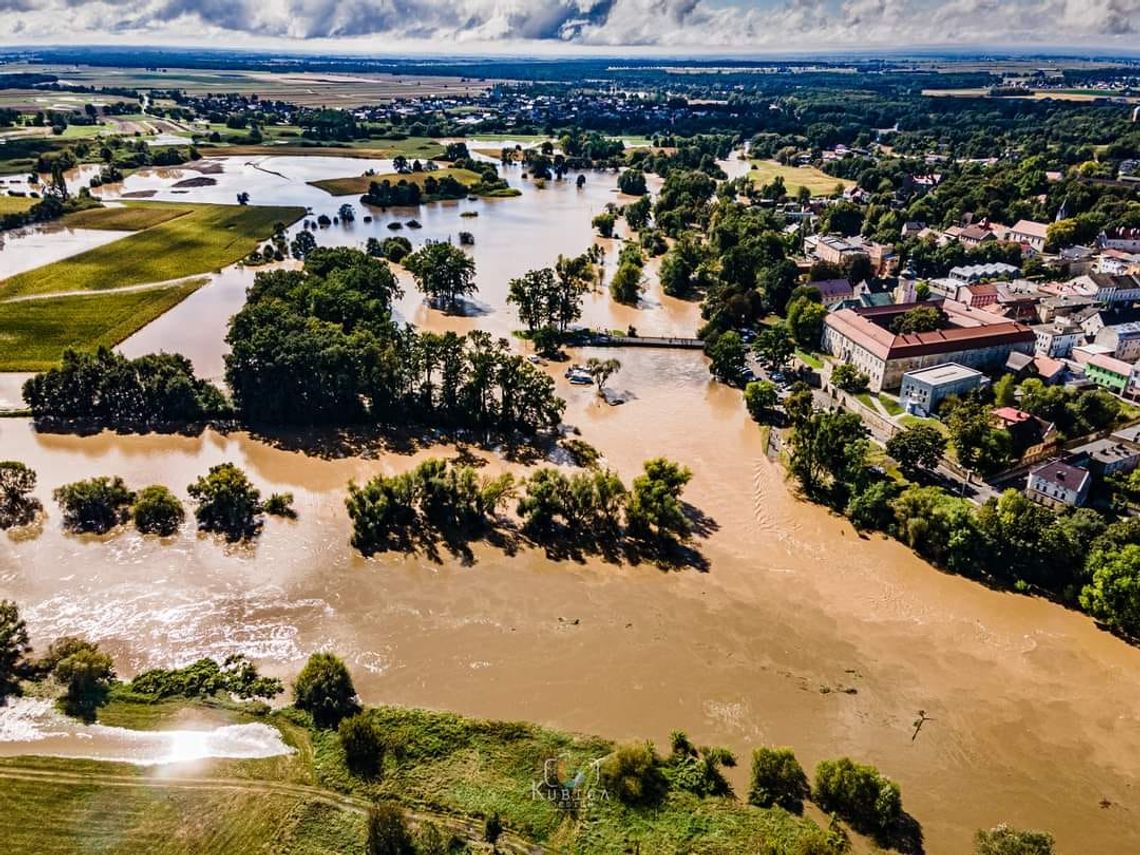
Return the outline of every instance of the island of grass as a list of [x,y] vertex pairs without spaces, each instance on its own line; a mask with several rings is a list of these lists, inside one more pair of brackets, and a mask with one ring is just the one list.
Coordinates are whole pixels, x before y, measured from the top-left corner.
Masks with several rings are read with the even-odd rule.
[[0,758],[0,783],[5,793],[4,822],[0,823],[0,848],[7,852],[68,853],[86,851],[169,853],[300,852],[365,852],[367,810],[379,800],[397,804],[415,833],[422,835],[429,825],[473,851],[492,851],[484,841],[487,818],[497,816],[503,828],[496,852],[552,851],[622,852],[636,842],[642,852],[701,852],[804,851],[824,834],[812,821],[781,810],[752,807],[730,796],[701,796],[675,786],[650,807],[630,806],[589,779],[583,791],[598,791],[563,804],[560,790],[549,786],[612,753],[616,746],[607,740],[568,734],[525,723],[474,720],[447,713],[392,707],[371,708],[364,713],[385,739],[379,773],[366,778],[350,770],[337,731],[316,729],[308,715],[292,708],[259,716],[254,705],[239,705],[216,699],[144,701],[117,687],[98,715],[101,724],[151,730],[175,728],[186,714],[223,724],[259,721],[277,727],[294,754],[258,760],[216,760],[151,768],[75,759],[28,757]]
[[796,166],[784,165],[772,160],[752,160],[750,174],[754,184],[758,187],[768,184],[778,177],[783,179],[787,192],[794,195],[800,187],[806,187],[813,196],[829,196],[834,194],[838,185],[846,189],[852,182],[829,175],[812,166]]
[[77,255],[0,281],[0,301],[22,296],[81,291],[101,291],[142,284],[164,282],[217,271],[246,257],[259,243],[272,235],[277,225],[289,225],[305,214],[302,207],[280,207],[138,203],[119,208],[98,208],[74,214],[67,224],[91,228],[137,228],[134,234]]
[[508,197],[520,195],[520,191],[510,187],[499,177],[493,165],[485,164],[482,171],[463,167],[450,167],[433,170],[358,176],[309,182],[334,196],[359,195],[363,203],[379,207],[412,206],[441,200],[465,198],[470,195],[489,197]]

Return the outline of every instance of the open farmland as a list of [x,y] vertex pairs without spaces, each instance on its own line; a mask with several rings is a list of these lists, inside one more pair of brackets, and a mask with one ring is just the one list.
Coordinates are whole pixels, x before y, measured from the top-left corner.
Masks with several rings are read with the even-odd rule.
[[[445,76],[394,74],[344,74],[297,72],[277,73],[251,70],[137,69],[110,67],[42,65],[12,65],[5,68],[7,72],[39,72],[55,74],[71,83],[85,86],[148,89],[179,89],[191,95],[220,92],[248,95],[255,94],[263,100],[284,100],[304,106],[354,107],[405,98],[445,94],[474,95],[488,90],[494,81],[481,80],[477,81]],[[47,97],[56,99],[65,93],[47,93]]]
[[200,278],[159,288],[92,293],[84,295],[54,296],[0,303],[0,371],[41,371],[57,365],[66,348],[93,349],[101,345],[114,346],[175,306],[203,285],[208,279]]
[[291,224],[304,214],[304,209],[293,207],[195,205],[190,212],[158,224],[123,239],[12,277],[0,283],[0,299],[36,294],[109,289],[131,285],[165,281],[214,271],[239,261],[271,234],[275,223]]

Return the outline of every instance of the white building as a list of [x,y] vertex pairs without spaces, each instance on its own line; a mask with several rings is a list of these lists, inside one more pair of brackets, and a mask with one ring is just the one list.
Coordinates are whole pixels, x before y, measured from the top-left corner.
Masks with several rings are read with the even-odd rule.
[[1087,500],[1091,482],[1091,476],[1087,470],[1056,460],[1045,464],[1031,471],[1028,476],[1026,491],[1027,496],[1033,500],[1052,507],[1078,507],[1084,505]]

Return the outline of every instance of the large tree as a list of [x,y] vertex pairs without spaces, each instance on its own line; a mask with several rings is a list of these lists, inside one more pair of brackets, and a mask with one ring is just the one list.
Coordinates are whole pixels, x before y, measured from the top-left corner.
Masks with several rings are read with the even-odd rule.
[[319,652],[311,655],[297,677],[293,687],[295,707],[311,714],[316,725],[323,728],[335,728],[345,718],[357,712],[360,707],[353,682],[344,661],[330,652]]
[[1140,545],[1128,544],[1118,549],[1099,549],[1089,556],[1086,565],[1086,570],[1091,576],[1091,581],[1081,590],[1080,599],[1082,607],[1096,618],[1108,625],[1133,636],[1140,635]]
[[404,265],[413,275],[421,291],[433,302],[441,303],[450,309],[454,309],[462,298],[478,291],[474,281],[475,271],[475,261],[459,248],[447,242],[428,242],[419,250],[405,258]]
[[942,431],[932,424],[921,423],[908,426],[899,431],[887,440],[886,447],[888,454],[905,470],[911,472],[921,471],[926,472],[933,471],[938,465],[947,445],[947,440]]
[[15,461],[2,461],[0,465],[0,529],[29,524],[41,508],[39,501],[32,494],[37,482],[36,472],[23,463]]

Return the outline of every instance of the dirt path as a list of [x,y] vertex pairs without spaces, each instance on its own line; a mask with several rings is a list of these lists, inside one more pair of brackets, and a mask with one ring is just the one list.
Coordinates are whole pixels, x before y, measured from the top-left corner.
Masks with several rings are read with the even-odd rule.
[[173,287],[206,278],[202,273],[163,281],[139,284],[106,289],[91,289],[22,295],[1,300],[0,303],[16,303],[82,296],[97,296],[157,290]]
[[[65,772],[14,766],[0,767],[0,780],[7,780],[75,786],[119,787],[123,788],[254,792],[267,795],[295,796],[342,810],[364,815],[372,804],[368,800],[311,786],[286,782],[224,778],[178,777],[159,778],[120,774]],[[482,824],[477,820],[419,808],[405,808],[405,813],[414,824],[432,822],[471,841],[482,840]],[[544,851],[541,847],[512,832],[504,831],[498,842],[498,850],[519,855],[535,855]]]

